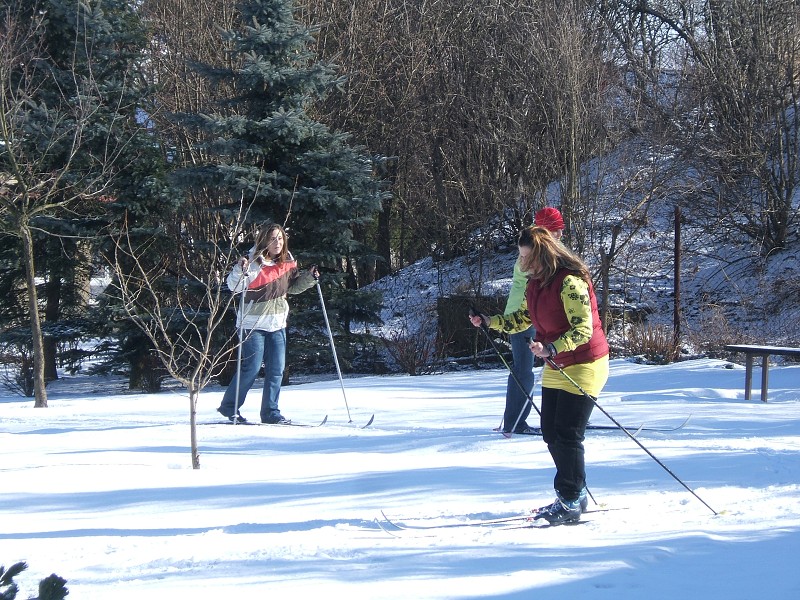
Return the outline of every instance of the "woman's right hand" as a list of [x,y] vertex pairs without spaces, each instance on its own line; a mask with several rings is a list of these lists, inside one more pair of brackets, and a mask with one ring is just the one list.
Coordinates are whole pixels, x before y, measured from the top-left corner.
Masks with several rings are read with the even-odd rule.
[[488,323],[488,319],[485,315],[481,314],[470,314],[469,318],[473,326],[480,328],[481,327]]
[[528,344],[531,351],[536,357],[544,359],[552,356],[551,348],[551,344],[545,345],[540,342],[536,341],[532,341]]

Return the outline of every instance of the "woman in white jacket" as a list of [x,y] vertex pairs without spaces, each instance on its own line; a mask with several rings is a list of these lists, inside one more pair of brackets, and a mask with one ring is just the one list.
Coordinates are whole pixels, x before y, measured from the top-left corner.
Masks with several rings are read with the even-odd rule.
[[[284,424],[289,422],[280,413],[278,402],[285,365],[286,343],[286,327],[289,309],[286,294],[298,294],[313,286],[319,274],[315,266],[301,272],[289,251],[284,229],[279,224],[271,224],[264,227],[257,233],[254,246],[247,257],[241,257],[226,279],[230,291],[244,293],[243,309],[237,313],[237,328],[242,333],[241,366],[226,390],[218,411],[232,421],[247,422],[236,410],[243,405],[263,362],[265,371],[260,417],[261,423]],[[237,386],[239,391],[239,397],[236,403]]]

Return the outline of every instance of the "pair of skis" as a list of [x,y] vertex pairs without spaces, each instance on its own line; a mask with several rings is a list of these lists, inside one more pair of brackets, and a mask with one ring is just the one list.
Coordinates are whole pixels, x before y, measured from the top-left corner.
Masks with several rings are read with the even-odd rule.
[[[251,421],[240,421],[234,424],[248,426],[254,425],[259,426],[276,426],[280,427],[284,426],[305,427],[313,428],[320,427],[326,424],[328,420],[328,415],[325,416],[320,423],[301,423],[288,420],[281,423],[263,423]],[[375,415],[373,413],[367,423],[358,428],[364,429],[368,427],[373,423]],[[224,421],[220,421],[215,424],[221,424],[234,425],[233,421],[228,420]]]
[[[685,427],[691,418],[691,414],[683,422],[675,426],[667,426],[663,427],[657,426],[648,426],[643,423],[636,427],[625,427],[626,430],[630,432],[635,436],[642,432],[650,432],[667,433],[677,431]],[[619,430],[620,428],[615,425],[595,425],[589,424],[586,429],[589,430],[598,430],[602,431],[611,430]],[[530,428],[525,432],[520,432],[512,435],[536,435],[541,436],[541,428]],[[513,436],[507,432],[502,432],[500,428],[493,429],[502,433],[506,438]]]
[[[481,519],[477,519],[466,516],[457,521],[435,524],[412,524],[392,519],[387,516],[383,510],[381,513],[382,519],[375,519],[376,524],[384,531],[394,536],[399,532],[408,530],[425,531],[444,529],[479,527],[489,527],[499,529],[539,529],[552,527],[547,521],[536,519],[536,512],[511,516]],[[590,514],[622,509],[601,508],[588,509],[584,514]],[[567,526],[590,522],[582,520],[572,523],[565,523]]]
[[288,420],[278,423],[264,423],[252,421],[238,421],[235,423],[229,420],[219,422],[219,424],[239,425],[250,426],[276,426],[313,427],[320,427],[326,424],[328,419],[328,415],[325,415],[321,422],[315,424],[311,423],[300,423]]

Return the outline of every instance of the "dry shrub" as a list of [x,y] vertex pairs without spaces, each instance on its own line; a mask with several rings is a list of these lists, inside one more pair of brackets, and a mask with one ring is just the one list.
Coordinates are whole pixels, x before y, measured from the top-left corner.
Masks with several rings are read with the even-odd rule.
[[665,325],[633,324],[628,327],[626,334],[625,343],[626,354],[639,357],[648,364],[667,364],[674,361],[677,356],[677,349],[675,344],[673,328]]
[[436,337],[431,335],[424,327],[415,333],[410,333],[405,329],[390,333],[384,340],[387,351],[393,360],[402,370],[410,375],[416,375],[429,374],[435,371],[440,364],[439,354],[437,348]]
[[723,306],[714,304],[709,304],[704,307],[699,320],[697,329],[687,333],[687,339],[692,346],[699,353],[712,358],[722,358],[726,359],[730,357],[730,353],[725,350],[725,346],[733,344],[746,344],[752,342],[751,337],[746,334],[739,328],[733,326]]
[[0,384],[8,390],[25,397],[34,397],[33,358],[31,353],[23,349],[7,347],[2,351],[0,351],[0,363],[2,367],[0,370]]

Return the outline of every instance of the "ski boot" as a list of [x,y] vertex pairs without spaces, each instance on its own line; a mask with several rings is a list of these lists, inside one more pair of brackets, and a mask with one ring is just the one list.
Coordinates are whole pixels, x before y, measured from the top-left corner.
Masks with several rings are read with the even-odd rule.
[[555,525],[571,523],[576,523],[580,521],[581,511],[579,500],[569,501],[563,500],[559,498],[552,504],[539,512],[534,516],[534,520],[545,519],[551,525]]

